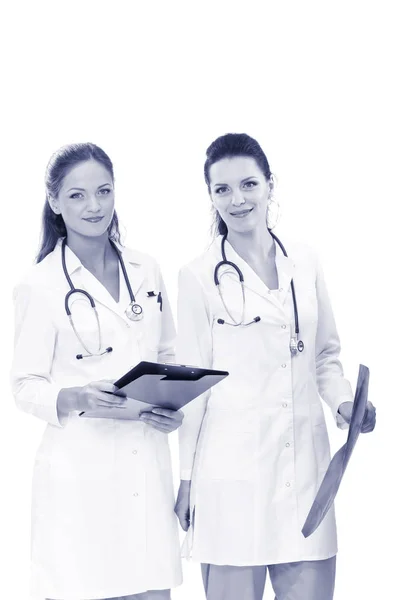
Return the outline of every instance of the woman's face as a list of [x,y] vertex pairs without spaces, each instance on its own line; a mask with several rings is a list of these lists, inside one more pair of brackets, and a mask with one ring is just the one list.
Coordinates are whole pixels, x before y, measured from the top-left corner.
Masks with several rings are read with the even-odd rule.
[[211,165],[209,173],[210,181],[210,195],[215,208],[230,230],[243,233],[248,232],[260,227],[265,228],[267,209],[271,192],[271,185],[253,158],[242,156],[225,158]]
[[103,235],[107,230],[112,220],[114,212],[114,189],[112,177],[108,170],[100,163],[95,160],[89,160],[80,163],[71,169],[64,178],[57,198],[50,198],[50,204],[54,212],[62,215],[67,231],[72,231],[86,237],[97,237]]

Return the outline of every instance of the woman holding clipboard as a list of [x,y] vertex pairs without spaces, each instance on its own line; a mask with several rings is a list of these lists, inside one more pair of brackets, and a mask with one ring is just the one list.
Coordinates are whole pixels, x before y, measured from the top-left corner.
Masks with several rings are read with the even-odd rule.
[[[157,409],[142,415],[139,420],[123,419],[126,400],[111,382],[142,360],[166,362],[174,361],[175,331],[171,312],[159,267],[151,257],[121,246],[117,216],[114,209],[114,175],[111,161],[104,151],[95,145],[87,143],[64,146],[51,159],[46,172],[46,200],[43,216],[42,244],[37,261],[14,291],[15,311],[15,348],[12,371],[12,384],[16,403],[22,409],[48,423],[35,460],[32,507],[32,597],[42,600],[91,600],[111,598],[166,600],[170,598],[170,589],[181,584],[181,571],[169,449],[167,434],[180,426],[182,412]],[[104,410],[120,410],[121,418],[104,418]],[[84,412],[103,411],[103,418],[85,418]]]
[[[217,235],[207,252],[181,269],[178,302],[178,361],[229,371],[229,378],[185,407],[185,419],[180,432],[181,483],[176,508],[182,527],[187,531],[184,554],[201,563],[207,600],[261,600],[268,570],[277,600],[331,600],[333,596],[337,545],[334,511],[330,511],[316,532],[306,539],[302,534],[302,527],[329,463],[329,443],[320,396],[328,405],[338,426],[345,428],[351,417],[353,394],[339,360],[340,344],[323,275],[315,254],[303,244],[288,244],[287,249],[269,227],[273,187],[273,179],[266,156],[256,140],[245,134],[229,134],[216,139],[208,149],[204,172],[209,193],[215,210]],[[362,431],[371,431],[376,417],[371,403]]]

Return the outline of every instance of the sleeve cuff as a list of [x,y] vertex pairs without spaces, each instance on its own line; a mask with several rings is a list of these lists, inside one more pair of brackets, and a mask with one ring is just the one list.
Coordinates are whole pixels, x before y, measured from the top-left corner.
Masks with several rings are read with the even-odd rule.
[[180,479],[183,480],[190,480],[192,479],[192,475],[193,469],[182,469],[180,472]]
[[[28,388],[21,394],[16,394],[16,404],[20,409],[49,423],[50,424],[60,428],[64,427],[68,419],[68,415],[59,414],[57,408],[57,401],[58,395],[62,387],[56,384],[50,384],[46,383],[46,389],[34,390],[37,392]],[[27,401],[23,396],[28,397]]]
[[345,402],[354,402],[353,397],[345,396],[341,396],[334,404],[332,407],[332,411],[337,427],[342,430],[345,430],[349,428],[349,425],[340,414],[338,411],[341,404]]
[[336,412],[336,424],[339,429],[344,430],[348,429],[349,427],[349,425],[340,414],[339,412]]

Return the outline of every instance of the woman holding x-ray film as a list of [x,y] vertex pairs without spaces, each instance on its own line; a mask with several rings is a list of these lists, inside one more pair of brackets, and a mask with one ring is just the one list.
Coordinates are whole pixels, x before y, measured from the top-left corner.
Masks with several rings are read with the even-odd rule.
[[[180,273],[178,312],[178,358],[180,362],[229,371],[229,377],[185,408],[185,418],[180,431],[181,482],[176,508],[182,527],[188,531],[184,546],[184,555],[202,563],[203,582],[208,600],[261,600],[268,569],[277,600],[331,600],[333,596],[337,545],[334,510],[330,511],[317,531],[306,540],[300,532],[330,460],[328,436],[320,396],[329,406],[338,426],[343,428],[350,421],[353,394],[339,360],[340,344],[322,271],[314,252],[302,244],[283,244],[268,227],[274,182],[266,156],[258,143],[247,135],[229,134],[216,139],[207,150],[205,178],[215,211],[218,235],[207,252],[183,268]],[[363,431],[369,431],[374,427],[375,411],[370,403]]]
[[[47,426],[35,460],[32,505],[32,590],[34,599],[89,600],[111,598],[169,600],[171,588],[181,583],[178,529],[175,516],[171,466],[167,433],[181,425],[182,413],[158,408],[141,415],[140,420],[124,420],[126,398],[122,397],[112,382],[142,360],[168,362],[174,361],[175,328],[159,267],[151,257],[121,246],[117,218],[114,208],[114,182],[113,165],[103,150],[92,144],[75,144],[63,148],[52,157],[47,170],[43,239],[37,263],[15,289],[16,328],[12,380],[16,402],[20,408],[46,421]],[[103,410],[103,418],[86,418],[80,413]],[[119,410],[120,418],[106,418],[109,409]]]

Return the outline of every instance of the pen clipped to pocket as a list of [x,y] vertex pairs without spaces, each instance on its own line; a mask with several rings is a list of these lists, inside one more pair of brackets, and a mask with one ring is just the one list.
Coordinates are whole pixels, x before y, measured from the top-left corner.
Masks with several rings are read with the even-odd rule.
[[159,292],[158,293],[153,290],[152,291],[148,291],[147,294],[148,297],[155,297],[157,298],[157,302],[160,306],[160,311],[162,311],[163,300],[162,299],[162,295],[161,291]]

